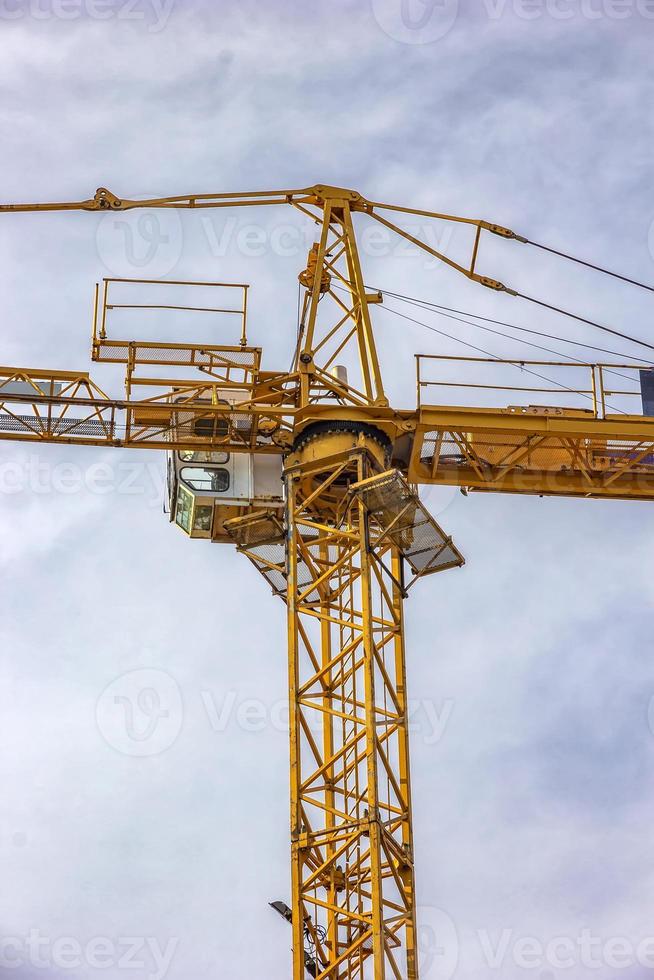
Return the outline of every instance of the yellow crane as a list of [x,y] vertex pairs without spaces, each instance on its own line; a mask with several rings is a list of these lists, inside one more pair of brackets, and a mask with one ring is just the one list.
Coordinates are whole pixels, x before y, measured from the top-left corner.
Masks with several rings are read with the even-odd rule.
[[[0,367],[0,440],[165,450],[167,454],[170,517],[188,536],[235,544],[287,605],[290,721],[291,905],[273,904],[293,925],[293,980],[309,976],[325,980],[415,980],[418,975],[403,602],[416,579],[464,564],[463,556],[418,498],[417,484],[460,486],[464,490],[636,499],[654,499],[654,418],[649,416],[650,373],[643,358],[638,365],[417,356],[417,405],[405,410],[390,406],[384,388],[370,312],[385,296],[365,285],[354,222],[362,214],[486,288],[539,302],[478,271],[480,245],[485,234],[534,245],[508,229],[492,223],[369,201],[350,189],[319,185],[304,189],[125,200],[102,188],[89,200],[58,204],[0,205],[1,212],[79,210],[106,212],[145,208],[292,207],[317,222],[317,237],[299,278],[303,298],[290,370],[262,369],[262,350],[247,341],[247,284],[105,279],[95,292],[92,360],[125,365],[125,391],[121,397],[109,396],[84,372]],[[145,310],[182,313],[186,321],[206,312],[238,324],[232,345],[113,336],[116,315],[128,309],[145,318]],[[461,265],[404,230],[388,214],[414,215],[468,225],[471,236],[470,261]],[[492,392],[496,405],[439,404],[432,389],[462,388],[462,371],[474,371],[469,393]],[[487,384],[487,372],[518,367],[527,385]],[[524,396],[547,393],[546,405],[501,404],[509,389]],[[612,402],[643,394],[645,409],[617,407]],[[192,292],[217,296],[214,302],[188,300]],[[161,302],[135,302],[161,288]],[[586,380],[572,382],[570,372],[582,372]],[[557,403],[561,393],[577,407]]]

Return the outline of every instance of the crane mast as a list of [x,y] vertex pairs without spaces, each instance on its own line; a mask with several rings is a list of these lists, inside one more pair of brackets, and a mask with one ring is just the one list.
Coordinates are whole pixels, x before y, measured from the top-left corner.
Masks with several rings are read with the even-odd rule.
[[[418,980],[416,909],[403,603],[413,583],[424,576],[462,566],[463,556],[421,503],[415,485],[433,483],[486,491],[654,499],[654,420],[644,415],[612,412],[605,379],[616,366],[588,365],[591,384],[580,393],[592,403],[587,409],[450,406],[431,402],[430,386],[453,383],[431,380],[427,372],[439,358],[418,358],[416,408],[401,411],[389,405],[383,383],[370,312],[384,297],[366,286],[352,217],[362,212],[432,254],[469,279],[494,291],[521,294],[477,270],[481,237],[485,232],[525,244],[526,239],[497,224],[369,202],[355,191],[320,185],[307,189],[127,201],[101,188],[93,198],[68,204],[0,205],[0,211],[57,210],[117,211],[141,207],[182,208],[292,206],[315,221],[319,231],[299,280],[304,292],[290,371],[262,370],[260,348],[247,345],[247,287],[242,284],[201,284],[243,290],[241,305],[226,311],[243,319],[236,344],[168,343],[113,337],[111,290],[122,280],[106,280],[95,296],[92,359],[125,366],[125,396],[108,396],[86,373],[0,367],[0,440],[159,449],[189,465],[202,457],[208,489],[204,497],[191,482],[184,492],[199,499],[183,517],[170,514],[191,536],[233,542],[287,606],[290,754],[291,910],[294,980],[310,976],[324,980]],[[279,468],[285,491],[219,505],[216,478],[220,454],[267,460]],[[465,223],[474,231],[470,260],[465,266],[430,248],[378,212],[391,211]],[[356,379],[339,367],[344,359],[357,364]]]

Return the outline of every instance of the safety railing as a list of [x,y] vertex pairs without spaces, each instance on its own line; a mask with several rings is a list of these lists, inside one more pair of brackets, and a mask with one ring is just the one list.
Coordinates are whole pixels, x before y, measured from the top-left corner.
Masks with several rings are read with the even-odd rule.
[[[127,388],[136,383],[135,372],[139,367],[159,366],[168,369],[197,369],[227,385],[250,386],[259,368],[261,350],[247,346],[248,285],[231,283],[107,278],[95,287],[92,354],[94,361],[127,364]],[[115,339],[114,331],[121,337],[130,339]],[[147,340],[148,336],[156,336],[157,340]]]
[[542,411],[546,409],[557,414],[582,413],[595,418],[607,418],[613,416],[654,416],[654,405],[649,406],[646,391],[650,380],[654,392],[654,366],[631,364],[520,360],[416,354],[417,374],[417,405],[455,405],[459,407],[494,408],[509,412]]
[[[239,345],[243,347],[247,346],[247,313],[249,284],[238,283],[119,278],[104,278],[101,286],[96,284],[93,341],[106,341],[108,322],[113,311],[165,311],[179,313],[208,313],[214,315],[214,322],[219,315],[236,319]],[[203,295],[212,300],[209,305],[201,299]],[[184,299],[193,296],[193,302]]]

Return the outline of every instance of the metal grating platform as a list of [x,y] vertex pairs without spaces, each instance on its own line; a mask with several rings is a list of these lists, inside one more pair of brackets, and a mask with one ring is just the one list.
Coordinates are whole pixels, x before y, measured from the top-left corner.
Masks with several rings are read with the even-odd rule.
[[96,359],[105,362],[128,363],[131,356],[137,364],[147,364],[177,366],[193,366],[215,370],[243,370],[253,372],[258,370],[261,357],[260,348],[227,348],[174,345],[118,341],[98,341]]
[[[225,522],[225,529],[241,552],[245,554],[269,583],[274,594],[286,599],[287,587],[286,547],[287,537],[280,511],[266,510],[253,512]],[[300,591],[310,585],[314,577],[311,570],[305,561],[299,557],[297,567],[298,587]],[[303,545],[312,556],[312,560],[317,563],[320,557],[313,553],[313,539],[318,537],[319,531],[313,528],[304,528],[301,534]],[[307,595],[307,601],[319,601],[320,595],[317,589]]]
[[464,557],[423,505],[418,496],[398,470],[392,470],[354,485],[351,491],[359,497],[370,514],[374,516],[380,528],[381,537],[389,539],[399,550],[417,577],[465,565]]
[[103,437],[110,439],[114,437],[114,423],[97,418],[82,419],[65,416],[57,418],[45,418],[35,415],[13,415],[5,413],[0,413],[0,431],[31,434],[39,436],[54,436]]
[[239,548],[249,549],[267,544],[277,544],[285,542],[285,532],[282,520],[282,514],[278,511],[263,510],[252,512],[225,522],[225,528]]
[[279,512],[265,511],[257,511],[225,522],[224,528],[237,546],[238,550],[245,554],[270,585],[274,594],[285,597],[287,588],[286,561],[286,536]]

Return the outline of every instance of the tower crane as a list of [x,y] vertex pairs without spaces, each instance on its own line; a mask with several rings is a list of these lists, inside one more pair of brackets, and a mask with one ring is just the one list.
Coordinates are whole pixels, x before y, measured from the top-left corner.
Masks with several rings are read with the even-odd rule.
[[[291,207],[317,222],[317,237],[299,277],[302,299],[291,369],[262,368],[262,349],[247,342],[248,287],[244,284],[105,279],[95,291],[92,361],[125,366],[125,391],[119,396],[106,394],[87,372],[0,367],[0,440],[160,450],[167,452],[170,518],[187,536],[236,545],[287,606],[290,722],[291,906],[274,903],[293,928],[293,980],[311,976],[320,980],[416,980],[418,973],[403,600],[417,579],[463,565],[464,556],[418,498],[418,484],[445,485],[471,491],[654,500],[654,430],[649,363],[608,364],[417,356],[417,405],[404,410],[391,406],[385,392],[371,316],[385,294],[365,284],[354,224],[363,214],[480,286],[572,314],[535,299],[479,271],[480,245],[489,234],[523,246],[537,244],[492,222],[373,202],[351,189],[318,185],[303,189],[126,200],[101,187],[91,199],[69,203],[0,205],[0,212],[80,210],[103,213],[149,208]],[[194,312],[224,314],[239,327],[233,343],[175,342],[114,335],[117,311],[180,310],[189,323]],[[470,261],[461,263],[421,241],[399,224],[407,214],[466,225],[471,236]],[[518,367],[529,383],[513,391],[548,393],[545,405],[500,404],[510,386],[486,384],[486,371]],[[495,405],[441,404],[432,388],[460,388],[463,369],[473,370],[472,393],[492,390]],[[124,300],[162,287],[179,289],[184,301],[143,304]],[[208,290],[218,298],[209,308],[188,301],[189,290]],[[612,399],[642,394],[644,408],[615,408]],[[612,387],[615,374],[636,381],[636,390]],[[573,369],[587,376],[582,384],[557,380]],[[562,393],[581,408],[557,404]]]

